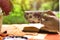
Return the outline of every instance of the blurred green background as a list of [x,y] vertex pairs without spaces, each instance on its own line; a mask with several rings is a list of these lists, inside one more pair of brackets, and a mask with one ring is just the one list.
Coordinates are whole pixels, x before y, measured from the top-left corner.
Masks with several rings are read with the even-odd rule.
[[35,2],[36,4],[36,10],[41,10],[39,11],[43,10],[43,11],[47,10],[51,10],[55,12],[56,12],[56,16],[60,18],[59,9],[59,0],[11,0],[12,4],[13,4],[13,8],[11,12],[10,11],[10,15],[6,16],[4,16],[3,21],[4,24],[22,24],[23,23],[24,24],[29,22],[24,18],[24,11],[35,10],[33,5],[34,5]]

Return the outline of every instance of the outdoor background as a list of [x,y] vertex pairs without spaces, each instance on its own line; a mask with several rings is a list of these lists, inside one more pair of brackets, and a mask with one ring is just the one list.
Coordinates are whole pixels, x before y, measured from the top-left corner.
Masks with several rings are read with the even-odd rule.
[[[24,12],[26,11],[33,10],[31,11],[35,10],[39,10],[42,11],[43,9],[43,11],[47,10],[51,10],[55,12],[56,12],[56,16],[60,18],[59,9],[59,0],[11,0],[12,4],[13,4],[13,8],[11,12],[10,11],[10,15],[6,16],[4,16],[3,21],[4,24],[22,24],[23,23],[24,24],[29,22],[24,18]],[[34,9],[34,4],[36,7],[36,9]]]

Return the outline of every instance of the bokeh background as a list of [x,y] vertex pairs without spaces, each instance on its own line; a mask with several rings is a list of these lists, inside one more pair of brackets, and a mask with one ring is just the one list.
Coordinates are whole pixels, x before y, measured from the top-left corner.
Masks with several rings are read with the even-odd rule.
[[25,11],[30,11],[37,10],[41,11],[50,10],[57,13],[56,14],[56,15],[59,19],[60,17],[60,16],[59,12],[60,14],[59,9],[59,0],[9,0],[12,2],[13,6],[13,8],[11,12],[10,11],[10,15],[6,16],[4,16],[3,20],[3,24],[25,24],[29,22],[25,19],[24,15]]

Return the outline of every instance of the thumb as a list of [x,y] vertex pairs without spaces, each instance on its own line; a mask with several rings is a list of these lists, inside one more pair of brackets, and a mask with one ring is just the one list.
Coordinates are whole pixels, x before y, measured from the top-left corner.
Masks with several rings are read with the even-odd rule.
[[55,17],[56,16],[49,15],[45,15],[45,13],[42,17],[42,18],[47,19],[51,19]]

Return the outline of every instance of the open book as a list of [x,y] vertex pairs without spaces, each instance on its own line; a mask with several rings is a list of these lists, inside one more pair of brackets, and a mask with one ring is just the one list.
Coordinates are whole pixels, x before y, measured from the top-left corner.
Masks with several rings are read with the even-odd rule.
[[54,30],[55,31],[51,31],[50,29],[50,31],[43,26],[45,25],[39,24],[29,24],[29,25],[23,28],[23,32],[28,32],[39,33],[43,33],[54,34],[58,34],[58,32]]

